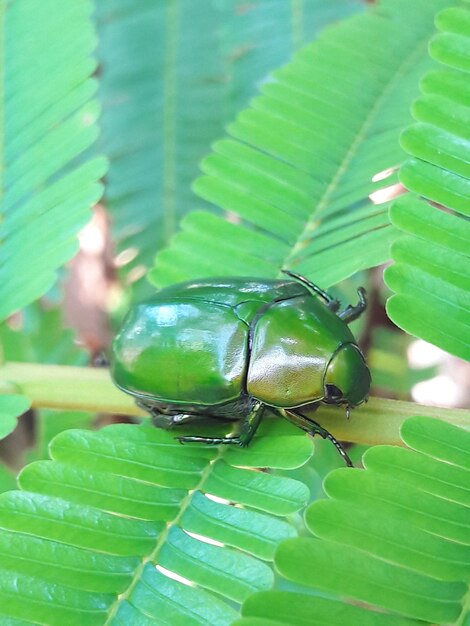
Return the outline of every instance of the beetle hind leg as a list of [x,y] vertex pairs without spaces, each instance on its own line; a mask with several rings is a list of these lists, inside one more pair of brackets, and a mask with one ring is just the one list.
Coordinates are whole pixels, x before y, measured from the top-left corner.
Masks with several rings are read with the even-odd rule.
[[153,425],[159,428],[168,429],[184,424],[198,417],[194,415],[181,413],[177,414],[169,414],[165,413],[156,407],[156,406],[141,400],[136,400],[136,404],[141,408],[148,412],[151,416]]
[[[199,418],[200,417],[196,415],[188,414],[180,413],[182,414],[167,415],[161,414],[153,417],[153,421],[154,425],[158,427],[169,428],[177,427],[185,424]],[[162,426],[162,424],[166,424],[166,426]]]
[[245,448],[252,440],[261,422],[265,407],[263,403],[258,401],[253,406],[249,413],[243,420],[240,435],[232,437],[218,437],[188,436],[183,436],[175,437],[182,443],[201,443],[213,445],[238,445]]

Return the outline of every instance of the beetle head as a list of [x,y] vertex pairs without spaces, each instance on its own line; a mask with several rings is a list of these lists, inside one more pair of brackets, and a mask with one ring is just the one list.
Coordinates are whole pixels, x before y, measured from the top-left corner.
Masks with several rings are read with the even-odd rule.
[[369,393],[371,378],[370,373],[363,356],[357,345],[350,343],[342,345],[334,354],[327,367],[324,380],[324,394],[323,402],[330,404],[345,404],[352,407],[356,406],[366,401]]

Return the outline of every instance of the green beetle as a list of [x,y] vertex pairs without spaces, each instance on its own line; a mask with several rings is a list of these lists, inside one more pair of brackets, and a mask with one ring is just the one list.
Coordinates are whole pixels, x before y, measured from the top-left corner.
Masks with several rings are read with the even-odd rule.
[[365,360],[347,324],[358,317],[366,308],[365,290],[358,289],[359,303],[338,314],[339,302],[302,276],[285,271],[289,278],[282,280],[266,280],[243,278],[226,278],[202,280],[170,286],[131,309],[113,343],[111,365],[112,378],[119,388],[135,397],[137,403],[152,415],[155,425],[166,428],[200,418],[242,419],[240,436],[211,438],[194,435],[177,437],[180,442],[248,445],[260,423],[265,407],[270,408],[312,435],[318,434],[334,443],[349,466],[350,461],[340,444],[331,434],[300,411],[300,407],[315,408],[320,402],[346,405],[347,411],[367,400],[371,379]]

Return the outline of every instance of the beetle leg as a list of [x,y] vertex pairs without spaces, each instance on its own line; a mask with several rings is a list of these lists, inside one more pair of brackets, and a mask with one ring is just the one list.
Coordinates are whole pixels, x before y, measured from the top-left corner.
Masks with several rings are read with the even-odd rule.
[[162,414],[152,415],[152,421],[154,426],[167,429],[180,426],[185,424],[188,422],[205,417],[192,414],[187,414],[181,413],[179,414],[174,414],[168,415]]
[[320,435],[323,439],[327,439],[333,443],[344,460],[348,467],[353,467],[353,464],[345,450],[339,441],[328,431],[322,427],[316,422],[297,412],[286,410],[280,410],[279,413],[289,421],[309,434],[313,436],[317,434]]
[[325,291],[309,280],[303,276],[289,270],[281,269],[281,272],[289,276],[298,282],[305,285],[310,291],[324,299],[328,306],[328,308],[334,312],[338,311],[340,304],[340,302]]
[[245,447],[251,442],[261,422],[264,412],[265,406],[261,401],[257,401],[242,422],[241,431],[239,438],[239,444],[241,447]]
[[172,421],[171,416],[163,414],[159,409],[149,403],[142,400],[136,400],[136,404],[141,408],[151,415],[153,425],[160,428],[166,429],[172,426]]
[[366,310],[367,304],[366,293],[364,287],[359,287],[357,291],[359,298],[358,304],[354,306],[348,305],[344,311],[337,316],[348,324],[356,319]]
[[183,436],[175,437],[182,443],[202,443],[214,445],[227,445],[231,444],[246,447],[253,438],[258,428],[262,418],[265,406],[263,403],[258,401],[253,406],[247,416],[243,420],[240,435],[233,437],[215,437],[191,436]]
[[153,405],[142,400],[136,400],[136,404],[141,408],[148,412],[151,416],[153,425],[159,428],[166,429],[181,425],[189,421],[193,421],[197,416],[190,414],[178,413],[180,414],[169,414],[165,413]]

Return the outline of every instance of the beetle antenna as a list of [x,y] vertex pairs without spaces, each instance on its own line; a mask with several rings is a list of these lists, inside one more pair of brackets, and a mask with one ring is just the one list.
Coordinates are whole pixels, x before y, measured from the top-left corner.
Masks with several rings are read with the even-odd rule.
[[327,304],[329,308],[336,312],[339,308],[340,304],[339,301],[331,296],[325,291],[309,280],[305,277],[297,273],[285,269],[281,269],[282,273],[287,275],[294,279],[295,281],[305,285],[312,295],[319,295]]

